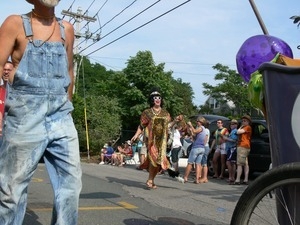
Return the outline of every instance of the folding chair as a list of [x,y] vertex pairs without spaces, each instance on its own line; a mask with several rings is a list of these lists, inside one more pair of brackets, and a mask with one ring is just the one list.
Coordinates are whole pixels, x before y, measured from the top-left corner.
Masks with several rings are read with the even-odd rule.
[[112,154],[104,154],[104,163],[106,164],[110,164],[112,159]]
[[128,155],[124,156],[123,161],[124,162],[126,163],[124,164],[137,164],[135,158],[134,159],[134,154],[130,155]]

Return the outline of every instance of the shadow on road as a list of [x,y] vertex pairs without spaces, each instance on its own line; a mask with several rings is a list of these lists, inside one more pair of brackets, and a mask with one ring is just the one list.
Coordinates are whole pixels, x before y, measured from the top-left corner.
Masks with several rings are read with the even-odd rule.
[[195,225],[195,224],[189,221],[178,218],[168,217],[159,217],[157,221],[140,219],[136,219],[132,218],[133,219],[128,219],[124,220],[124,224],[127,225],[150,225],[148,224],[155,225],[167,225],[165,224],[172,225]]
[[28,224],[29,225],[43,225],[39,222],[38,221],[39,217],[35,214],[35,212],[29,209],[27,209],[26,212],[25,217],[23,223],[24,225]]

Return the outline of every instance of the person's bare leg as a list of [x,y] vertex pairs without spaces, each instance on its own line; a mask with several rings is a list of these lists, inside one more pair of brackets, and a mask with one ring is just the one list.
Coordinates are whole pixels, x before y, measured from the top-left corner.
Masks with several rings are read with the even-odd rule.
[[232,178],[234,182],[235,179],[236,169],[236,165],[234,162],[232,165],[231,163],[232,169]]
[[208,171],[208,167],[207,166],[203,166],[202,172],[202,176],[200,180],[198,181],[201,183],[207,183],[208,181],[208,176],[207,178]]
[[142,165],[145,161],[145,154],[141,154],[140,157],[140,165]]
[[198,184],[199,182],[199,177],[201,176],[201,172],[202,168],[201,164],[197,164],[195,165],[196,167],[196,178],[194,182],[194,183]]
[[226,161],[226,163],[228,170],[229,182],[233,180],[232,171],[232,166],[230,161]]
[[218,160],[220,156],[220,153],[219,152],[215,152],[213,156],[213,167],[214,173],[213,177],[216,178],[219,176],[218,173],[218,168],[219,170],[218,164]]
[[160,169],[160,166],[154,167],[150,162],[149,168],[149,172],[148,179],[146,183],[147,187],[150,188],[156,189],[158,187],[154,184],[154,180],[157,174]]
[[223,176],[226,166],[226,155],[225,154],[221,154],[221,172],[219,178],[223,179],[224,178],[224,174]]
[[237,176],[235,182],[236,183],[240,183],[240,178],[242,174],[242,169],[243,171],[242,165],[237,165]]
[[186,167],[184,178],[184,182],[187,182],[189,174],[190,174],[192,168],[192,164],[188,164]]
[[123,155],[121,154],[119,154],[118,161],[118,166],[123,166]]
[[245,165],[244,168],[244,183],[248,183],[249,171],[249,165]]

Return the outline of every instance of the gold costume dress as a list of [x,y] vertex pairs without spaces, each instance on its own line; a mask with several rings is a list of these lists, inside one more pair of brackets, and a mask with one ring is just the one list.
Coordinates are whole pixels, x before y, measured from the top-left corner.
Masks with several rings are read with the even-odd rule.
[[151,108],[143,111],[141,118],[141,125],[145,131],[145,142],[148,151],[146,160],[140,167],[147,170],[150,162],[154,167],[161,166],[161,168],[165,170],[170,167],[169,161],[167,160],[166,153],[168,133],[168,126],[170,119],[170,115],[166,110],[162,109],[159,113],[155,113],[153,109]]

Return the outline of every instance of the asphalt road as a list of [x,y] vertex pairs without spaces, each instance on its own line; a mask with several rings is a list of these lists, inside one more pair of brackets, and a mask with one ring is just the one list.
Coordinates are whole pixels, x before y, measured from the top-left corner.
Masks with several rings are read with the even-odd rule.
[[[202,184],[194,184],[192,174],[188,183],[183,184],[172,178],[167,175],[159,175],[155,182],[158,187],[156,190],[148,190],[145,185],[148,175],[146,171],[139,171],[135,169],[135,165],[128,165],[124,167],[115,167],[108,165],[103,165],[82,163],[83,175],[82,179],[83,183],[83,188],[80,196],[79,215],[79,225],[104,225],[108,224],[121,225],[205,225],[229,224],[231,216],[237,201],[246,186],[228,185],[225,180],[210,179],[208,183]],[[29,187],[27,212],[24,221],[24,225],[43,225],[50,224],[51,219],[52,203],[53,194],[46,169],[43,164],[40,164]],[[182,174],[185,168],[181,168]]]

